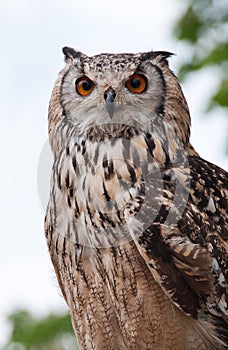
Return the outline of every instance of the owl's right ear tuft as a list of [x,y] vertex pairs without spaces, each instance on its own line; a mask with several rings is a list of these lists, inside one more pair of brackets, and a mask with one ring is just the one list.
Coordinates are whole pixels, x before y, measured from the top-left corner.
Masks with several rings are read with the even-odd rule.
[[62,51],[65,56],[65,61],[76,59],[81,57],[82,55],[83,54],[79,51],[76,51],[72,48],[68,47],[63,47]]

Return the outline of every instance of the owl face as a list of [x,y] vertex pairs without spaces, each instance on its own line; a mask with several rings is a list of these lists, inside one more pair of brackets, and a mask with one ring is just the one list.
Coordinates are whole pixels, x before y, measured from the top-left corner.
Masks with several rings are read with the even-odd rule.
[[165,82],[161,70],[141,54],[108,54],[103,54],[91,57],[80,55],[76,58],[68,57],[70,52],[66,52],[67,60],[69,68],[64,77],[62,83],[62,103],[66,116],[71,123],[75,124],[81,129],[94,125],[106,123],[122,122],[131,124],[134,121],[140,124],[146,124],[154,115],[161,114],[163,109],[165,93]]
[[[190,121],[187,104],[183,95],[177,79],[168,66],[167,58],[172,54],[165,52],[153,52],[133,54],[101,54],[90,57],[66,46],[63,50],[65,55],[66,67],[61,71],[55,87],[50,105],[56,110],[61,109],[62,119],[69,124],[75,126],[80,133],[84,133],[88,129],[100,127],[104,125],[121,124],[135,126],[142,131],[149,131],[152,125],[162,122],[169,123],[179,137],[186,142],[188,138]],[[49,112],[49,125],[52,130],[56,114],[53,110]]]

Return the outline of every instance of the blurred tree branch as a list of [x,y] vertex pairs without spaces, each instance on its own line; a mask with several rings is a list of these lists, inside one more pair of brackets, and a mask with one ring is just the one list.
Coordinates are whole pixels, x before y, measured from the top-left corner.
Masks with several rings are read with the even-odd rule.
[[3,350],[78,350],[69,315],[70,314],[58,315],[51,314],[41,319],[38,319],[33,316],[26,310],[20,310],[9,315],[9,320],[11,327],[11,333],[7,344],[0,349]]
[[188,74],[195,72],[207,66],[212,66],[216,69],[216,73],[220,80],[217,89],[211,99],[208,103],[207,110],[210,110],[216,107],[224,108],[228,108],[228,7],[227,0],[186,0],[186,9],[174,27],[174,36],[179,40],[184,42],[189,46],[191,54],[188,57],[187,61],[182,64],[179,71],[179,76],[181,80],[184,80]]

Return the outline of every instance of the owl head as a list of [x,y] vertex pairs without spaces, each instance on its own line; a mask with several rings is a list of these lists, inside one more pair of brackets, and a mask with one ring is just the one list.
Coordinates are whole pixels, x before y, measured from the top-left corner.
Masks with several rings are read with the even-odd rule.
[[172,54],[168,52],[159,51],[133,54],[101,54],[90,57],[72,48],[63,47],[66,65],[59,74],[52,95],[49,108],[49,129],[50,139],[56,137],[56,132],[61,129],[73,128],[82,134],[88,131],[92,132],[100,128],[101,134],[104,125],[124,125],[137,126],[142,131],[146,131],[158,123],[165,123],[169,125],[184,145],[189,143],[190,117],[188,107],[177,78],[170,69],[167,60]]

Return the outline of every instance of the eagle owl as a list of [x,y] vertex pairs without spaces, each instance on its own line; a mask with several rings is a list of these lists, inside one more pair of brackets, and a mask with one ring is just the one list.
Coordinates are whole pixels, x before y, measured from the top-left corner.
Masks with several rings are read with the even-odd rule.
[[69,307],[72,323],[80,349],[95,350],[109,349],[204,350],[226,349],[228,342],[228,242],[227,217],[228,177],[225,171],[201,158],[190,144],[190,116],[188,107],[177,78],[169,68],[168,59],[171,54],[163,51],[132,54],[101,54],[90,57],[66,46],[63,50],[66,64],[59,75],[55,84],[49,106],[49,139],[54,158],[51,180],[50,197],[45,220],[45,231],[50,254],[62,293]]

